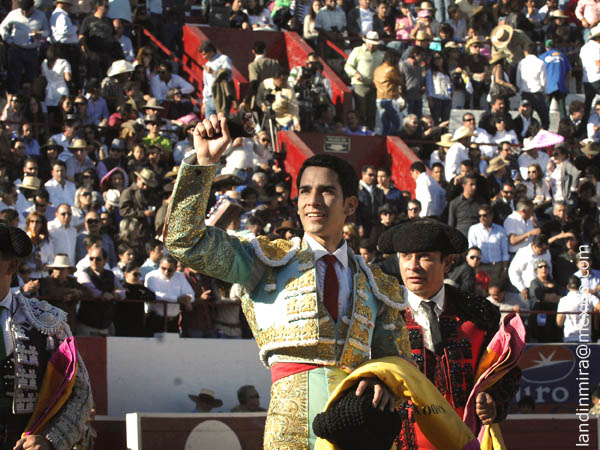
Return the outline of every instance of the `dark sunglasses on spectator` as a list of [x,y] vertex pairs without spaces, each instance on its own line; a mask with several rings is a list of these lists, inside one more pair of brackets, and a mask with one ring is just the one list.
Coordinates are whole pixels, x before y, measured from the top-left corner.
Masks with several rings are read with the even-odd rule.
[[481,258],[480,256],[472,255],[468,257],[470,258],[468,259],[475,260],[480,260]]
[[64,216],[71,216],[72,214],[72,212],[62,212],[60,213],[59,214],[59,215]]
[[476,120],[474,118],[467,118],[462,121],[469,121],[467,122],[474,121]]
[[89,260],[93,262],[94,261],[98,261],[98,262],[103,260],[103,258],[101,257],[89,257]]
[[86,223],[92,225],[101,223],[100,222],[100,220],[98,219],[90,219],[86,220]]
[[141,272],[134,272],[133,271],[132,276],[136,277],[140,277],[141,276]]
[[490,215],[486,213],[484,214],[479,214],[479,217],[487,217]]
[[[91,194],[91,192],[83,192],[79,195],[84,196],[90,196]],[[86,176],[89,177],[91,176]],[[84,177],[86,177],[85,175]]]

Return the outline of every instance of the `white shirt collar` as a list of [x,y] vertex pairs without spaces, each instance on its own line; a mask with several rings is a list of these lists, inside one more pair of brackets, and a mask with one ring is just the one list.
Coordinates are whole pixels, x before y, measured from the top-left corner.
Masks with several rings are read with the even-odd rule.
[[[315,261],[317,261],[324,256],[331,253],[326,249],[312,237],[309,234],[305,233],[304,238],[310,248],[313,252],[315,257]],[[344,240],[342,245],[336,249],[336,250],[333,254],[345,270],[348,266],[348,255],[347,242]]]
[[364,181],[360,180],[360,185],[365,189],[372,195],[373,193],[373,189],[375,185],[370,185],[372,186],[367,185]]
[[443,284],[441,288],[431,299],[423,299],[409,290],[405,286],[404,288],[407,295],[407,299],[410,307],[412,311],[418,311],[422,301],[433,301],[436,305],[436,314],[439,316],[443,310],[444,306],[445,288]]
[[11,289],[9,289],[7,294],[1,302],[0,300],[0,306],[5,308],[9,310],[10,312],[12,305],[12,294]]

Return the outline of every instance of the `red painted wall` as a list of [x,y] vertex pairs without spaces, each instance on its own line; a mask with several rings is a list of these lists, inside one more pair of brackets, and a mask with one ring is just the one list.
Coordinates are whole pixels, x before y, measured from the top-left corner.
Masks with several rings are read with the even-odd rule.
[[[189,71],[196,87],[202,90],[202,72],[201,65],[205,63],[199,51],[201,43],[206,40],[213,42],[219,51],[229,56],[234,64],[233,80],[239,98],[243,98],[247,91],[249,83],[248,78],[248,64],[254,59],[251,50],[255,41],[260,40],[264,41],[267,46],[266,55],[279,61],[282,66],[290,69],[298,65],[303,65],[308,54],[313,51],[297,33],[287,32],[248,31],[210,27],[201,27],[186,25],[183,31],[184,52],[183,63]],[[344,115],[352,106],[351,91],[333,71],[330,67],[324,64],[324,76],[329,79],[332,87],[333,100],[339,115]]]
[[[409,169],[412,163],[419,160],[412,150],[399,138],[395,137],[368,136],[351,136],[350,153],[336,153],[336,155],[348,161],[360,175],[361,167],[368,164],[378,167],[390,165],[392,172],[392,178],[397,189],[409,191],[414,196],[415,183],[410,174]],[[313,155],[324,152],[323,148],[326,134],[301,132],[300,133],[279,131],[278,136],[280,143],[284,143],[287,151],[286,169],[292,176],[295,184],[296,176],[304,160]],[[292,189],[292,196],[296,195],[296,189],[294,185]]]

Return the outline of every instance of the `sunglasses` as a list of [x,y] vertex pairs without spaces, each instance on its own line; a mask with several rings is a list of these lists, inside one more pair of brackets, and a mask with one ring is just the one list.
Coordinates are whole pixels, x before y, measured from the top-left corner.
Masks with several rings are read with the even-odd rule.
[[475,119],[473,118],[469,118],[462,120],[465,122],[469,122],[473,121],[474,123]]
[[487,214],[479,214],[479,217],[487,217],[490,215],[486,213]]
[[89,219],[85,222],[90,225],[99,224],[100,222],[100,220],[98,219]]
[[60,213],[59,214],[59,215],[64,216],[70,216],[73,214],[70,212],[62,212]]
[[[83,192],[79,195],[84,196],[91,196],[91,192]],[[86,177],[90,178],[89,174],[88,176],[83,176]]]
[[537,268],[548,268],[548,265],[546,264],[541,264],[543,265],[538,265]]
[[98,262],[103,261],[103,258],[101,257],[89,257],[89,260],[93,262]]
[[481,257],[473,255],[468,257],[470,258],[468,259],[473,260],[480,260],[481,258]]
[[511,195],[513,194],[513,191],[507,191],[503,190],[502,192],[504,193],[502,194]]
[[136,277],[140,277],[141,276],[141,272],[134,272],[133,271],[132,276]]

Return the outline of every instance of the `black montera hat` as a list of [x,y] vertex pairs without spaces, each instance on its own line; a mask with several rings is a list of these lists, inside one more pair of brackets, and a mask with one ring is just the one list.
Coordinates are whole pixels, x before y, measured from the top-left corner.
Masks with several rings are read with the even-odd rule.
[[31,240],[25,232],[21,229],[3,224],[0,224],[0,253],[4,256],[13,257],[11,256],[24,257],[28,257],[32,251],[32,244]]
[[342,450],[389,450],[392,446],[395,438],[400,432],[402,425],[402,417],[399,411],[390,412],[387,407],[384,412],[378,408],[374,408],[372,404],[374,393],[373,389],[369,388],[359,397],[355,395],[356,385],[350,388],[334,403],[324,412],[317,415],[313,422],[313,430],[316,435],[333,443]]
[[389,254],[397,252],[406,253],[411,253],[431,251],[439,251],[445,254],[450,254],[461,253],[467,250],[468,246],[467,240],[460,231],[434,219],[427,218],[404,222],[389,229],[380,236],[378,243],[378,247],[382,253]]

